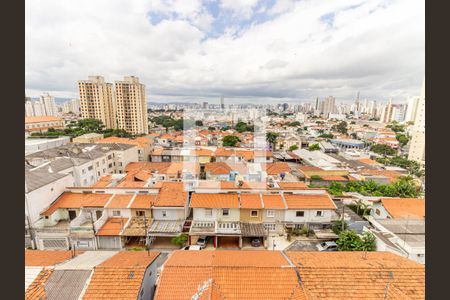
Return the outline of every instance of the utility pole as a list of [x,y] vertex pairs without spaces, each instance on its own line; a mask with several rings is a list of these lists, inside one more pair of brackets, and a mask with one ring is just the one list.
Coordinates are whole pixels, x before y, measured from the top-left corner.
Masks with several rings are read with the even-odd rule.
[[151,245],[147,245],[148,238],[146,237],[148,236],[147,227],[146,219],[145,210],[144,213],[144,222],[145,238],[145,244],[144,244],[147,248],[147,253],[149,257],[150,255],[150,250],[149,246]]

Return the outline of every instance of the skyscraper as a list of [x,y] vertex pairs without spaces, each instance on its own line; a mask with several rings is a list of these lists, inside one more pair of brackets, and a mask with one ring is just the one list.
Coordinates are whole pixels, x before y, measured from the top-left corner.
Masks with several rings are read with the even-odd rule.
[[87,119],[96,119],[102,121],[106,128],[110,129],[116,128],[116,122],[113,98],[112,84],[105,81],[103,76],[89,76],[87,80],[82,80],[78,81],[79,95],[80,96],[81,112],[82,118]]
[[327,116],[331,113],[334,113],[336,110],[335,102],[335,98],[331,96],[329,96],[324,99],[324,101],[320,104],[323,104],[323,106],[321,105],[321,113]]
[[224,101],[224,97],[222,96],[221,95],[220,101],[220,105],[221,109],[224,109],[225,107]]
[[392,100],[389,100],[388,104],[382,109],[380,120],[381,123],[388,123],[392,121],[393,115],[393,109]]
[[44,93],[44,94],[40,96],[40,102],[43,106],[44,110],[44,115],[51,116],[56,116],[57,114],[57,108],[56,106],[54,97],[49,94],[50,93]]
[[417,106],[417,111],[414,122],[414,127],[412,133],[412,137],[409,152],[408,159],[416,161],[421,163],[425,163],[425,80],[423,80],[420,97]]
[[406,115],[405,118],[405,122],[414,121],[417,113],[417,110],[420,97],[413,97],[408,100]]
[[117,117],[117,127],[126,131],[132,134],[148,134],[148,125],[147,104],[145,88],[144,84],[139,83],[139,78],[134,76],[125,76],[123,81],[115,81],[115,93]]

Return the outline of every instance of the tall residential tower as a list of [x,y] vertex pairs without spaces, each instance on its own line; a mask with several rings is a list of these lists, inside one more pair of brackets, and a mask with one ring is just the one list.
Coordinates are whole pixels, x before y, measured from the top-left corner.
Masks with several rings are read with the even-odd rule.
[[414,123],[414,127],[412,133],[412,137],[409,152],[408,159],[416,161],[425,164],[425,80],[423,80],[420,97],[417,106],[417,111],[415,117]]
[[117,116],[117,128],[122,129],[132,134],[148,134],[148,126],[147,105],[145,88],[144,84],[139,83],[139,78],[134,76],[125,76],[123,81],[115,81],[115,93]]
[[105,82],[105,81],[103,76],[89,76],[87,80],[82,80],[78,81],[79,92],[81,108],[81,114],[83,119],[96,119],[102,121],[106,128],[110,129],[113,128],[117,128],[115,114],[115,107],[113,99],[113,84]]

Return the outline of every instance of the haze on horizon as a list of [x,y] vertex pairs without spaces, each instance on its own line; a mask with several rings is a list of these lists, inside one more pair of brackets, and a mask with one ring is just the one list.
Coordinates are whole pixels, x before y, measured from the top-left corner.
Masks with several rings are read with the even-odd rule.
[[46,91],[57,97],[78,97],[76,80],[85,79],[90,75],[103,75],[108,82],[120,80],[126,75],[135,75],[147,86],[148,102],[175,101],[197,102],[202,101],[217,102],[221,94],[232,104],[238,101],[266,103],[303,101],[333,95],[338,101],[353,100],[359,90],[362,99],[385,101],[390,98],[397,102],[419,94],[425,70],[425,2],[421,0],[345,0],[341,1],[241,0],[156,0],[152,1],[84,0],[73,1],[47,0],[34,1],[26,0],[26,62],[25,83],[27,96],[35,97]]

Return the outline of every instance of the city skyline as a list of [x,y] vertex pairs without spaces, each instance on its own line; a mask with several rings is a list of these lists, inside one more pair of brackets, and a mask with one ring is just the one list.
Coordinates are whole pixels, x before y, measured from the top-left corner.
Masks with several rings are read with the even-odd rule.
[[[232,1],[221,1],[217,4],[210,1],[173,1],[171,8],[166,1],[132,2],[122,4],[78,1],[74,3],[66,2],[44,1],[38,3],[26,2],[26,95],[35,97],[47,91],[56,97],[77,98],[77,80],[93,75],[101,75],[111,82],[119,80],[125,75],[139,76],[147,88],[147,102],[218,101],[223,94],[227,103],[264,101],[289,103],[333,96],[338,101],[354,101],[357,91],[361,92],[360,99],[383,101],[392,98],[394,103],[419,95],[424,69],[424,1],[344,1],[332,4],[313,1],[245,1],[243,5]],[[96,10],[97,5],[105,8],[100,22],[89,14],[80,14],[88,9]],[[55,27],[54,21],[61,25]]]

